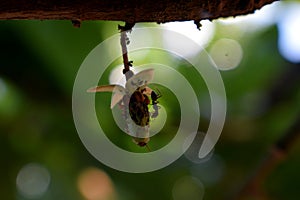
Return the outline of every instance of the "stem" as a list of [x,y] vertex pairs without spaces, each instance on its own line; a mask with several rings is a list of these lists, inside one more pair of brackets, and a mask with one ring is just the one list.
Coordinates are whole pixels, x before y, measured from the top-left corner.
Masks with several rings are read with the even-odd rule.
[[124,65],[123,74],[125,74],[127,80],[133,76],[133,72],[130,70],[131,62],[128,58],[127,43],[129,43],[128,37],[127,36],[127,32],[131,31],[131,30],[134,25],[134,23],[127,23],[126,21],[125,26],[122,26],[118,25],[118,29],[121,31],[121,35],[120,42],[122,50],[123,64]]
[[125,75],[127,71],[128,72],[130,70],[129,67],[129,63],[127,50],[126,41],[127,36],[126,31],[122,31],[121,34],[121,39],[120,41],[122,50],[123,60],[124,68],[123,72]]

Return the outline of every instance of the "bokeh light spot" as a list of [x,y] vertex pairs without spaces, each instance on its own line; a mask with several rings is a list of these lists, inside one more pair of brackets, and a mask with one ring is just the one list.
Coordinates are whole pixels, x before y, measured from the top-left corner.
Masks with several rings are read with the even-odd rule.
[[279,21],[278,27],[279,29],[279,50],[283,57],[284,57],[291,62],[297,63],[300,62],[300,5],[295,3],[296,4],[290,4],[290,5],[286,7],[285,15]]
[[165,47],[186,49],[185,53],[187,57],[193,56],[195,55],[205,47],[210,41],[211,40],[214,33],[215,27],[214,29],[214,24],[207,20],[204,20],[200,22],[202,25],[201,30],[198,30],[196,26],[193,21],[181,22],[173,22],[167,23],[163,25],[162,26],[172,31],[175,31],[192,40],[196,43],[198,44],[197,49],[193,49],[189,44],[185,43],[177,37],[174,35],[170,35],[166,30],[166,32],[163,36],[163,42]]
[[210,51],[210,55],[212,59],[215,63],[218,69],[223,70],[227,70],[236,68],[239,64],[243,56],[243,52],[242,48],[239,43],[235,40],[224,38],[215,42],[212,47]]
[[49,186],[50,182],[50,174],[48,170],[44,167],[39,164],[35,163],[30,163],[22,167],[17,176],[16,180],[16,184],[19,192],[25,197],[31,199],[33,199],[41,197],[47,190]]
[[85,199],[92,200],[115,200],[116,198],[113,185],[111,180],[105,172],[99,169],[91,167],[86,169],[82,171],[78,178],[78,187],[80,192],[83,196]]
[[174,183],[173,190],[172,189],[173,199],[176,200],[202,200],[204,195],[204,187],[202,183],[198,179],[194,177],[186,176],[187,177],[182,177]]

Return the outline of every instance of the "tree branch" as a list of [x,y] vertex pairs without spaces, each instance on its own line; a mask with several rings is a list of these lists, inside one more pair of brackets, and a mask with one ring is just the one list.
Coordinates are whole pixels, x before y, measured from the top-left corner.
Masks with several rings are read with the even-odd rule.
[[235,200],[241,200],[253,198],[254,199],[260,199],[264,200],[269,199],[268,195],[266,193],[263,189],[263,185],[267,178],[278,165],[280,163],[285,160],[286,156],[291,148],[292,148],[294,143],[299,139],[300,133],[300,115],[284,136],[277,141],[266,156],[262,161],[252,177],[248,181],[243,187],[241,191],[236,195]]
[[132,0],[123,1],[117,0],[9,0],[9,1],[0,1],[0,19],[27,19],[52,20],[56,19],[63,20],[100,20],[123,21],[132,23],[137,22],[155,22],[160,23],[172,21],[182,21],[193,20],[198,21],[204,19],[215,19],[221,17],[225,17],[234,16],[252,13],[256,10],[267,4],[274,2],[276,0],[252,0],[248,1],[240,0],[235,1],[229,0],[206,0],[202,1],[198,0],[142,0],[144,1]]
[[[266,180],[278,165],[285,160],[291,148],[293,148],[295,143],[299,142],[300,136],[300,113],[298,113],[295,120],[286,132],[271,146],[269,151],[264,158],[259,164],[257,169],[253,173],[252,175],[242,187],[240,191],[236,195],[234,199],[239,200],[249,199],[264,200],[269,199],[267,192],[264,189],[264,184]],[[287,105],[291,98],[295,98],[295,91],[299,90],[293,86],[298,86],[300,75],[299,64],[294,64],[286,67],[287,69],[285,73],[282,73],[271,89],[269,96],[271,97],[271,100],[269,109],[274,109],[275,106],[279,104]]]

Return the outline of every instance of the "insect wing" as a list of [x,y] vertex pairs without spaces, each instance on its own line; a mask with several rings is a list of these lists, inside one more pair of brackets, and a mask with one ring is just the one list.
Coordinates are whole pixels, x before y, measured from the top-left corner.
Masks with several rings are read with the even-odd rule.
[[117,85],[101,85],[103,86],[99,86],[93,87],[87,90],[87,92],[117,92],[121,94],[125,94],[125,88],[121,87],[123,86]]
[[119,102],[121,101],[124,95],[123,93],[115,92],[114,92],[112,96],[111,103],[111,109]]
[[126,93],[125,88],[119,85],[105,85],[101,86],[98,86],[88,89],[87,92],[113,92],[111,103],[111,108],[113,108],[123,97]]
[[136,74],[127,81],[125,87],[128,91],[129,93],[133,93],[137,88],[143,86],[147,84],[151,81],[153,80],[154,74],[154,69],[146,69]]

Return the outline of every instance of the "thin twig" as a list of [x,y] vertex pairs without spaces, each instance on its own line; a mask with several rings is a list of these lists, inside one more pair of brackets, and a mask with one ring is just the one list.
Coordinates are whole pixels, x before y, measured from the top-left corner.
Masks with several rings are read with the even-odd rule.
[[129,71],[129,63],[127,50],[126,41],[127,36],[126,31],[122,31],[121,34],[121,41],[120,41],[122,49],[123,60],[124,68],[123,72],[124,74]]
[[123,74],[125,74],[127,81],[133,75],[132,71],[130,69],[131,64],[132,66],[132,61],[129,61],[128,57],[127,44],[129,44],[129,40],[127,36],[127,32],[131,30],[134,25],[134,23],[126,23],[125,26],[122,26],[118,25],[118,28],[121,32],[120,44],[121,44],[123,60],[124,69],[123,70]]

